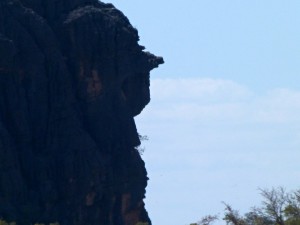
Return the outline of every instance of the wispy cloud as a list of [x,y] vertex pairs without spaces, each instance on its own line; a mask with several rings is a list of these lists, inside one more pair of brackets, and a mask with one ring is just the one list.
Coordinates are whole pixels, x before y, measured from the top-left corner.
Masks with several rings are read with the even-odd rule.
[[228,101],[237,100],[245,98],[252,94],[247,88],[234,82],[229,80],[204,78],[200,79],[194,78],[181,78],[177,79],[153,79],[151,82],[152,97],[161,101],[173,99],[176,99],[176,101],[187,100],[217,101],[221,101],[225,99]]
[[218,121],[227,120],[238,121],[242,123],[247,122],[275,123],[296,122],[300,121],[300,91],[285,89],[279,89],[267,90],[259,95],[254,93],[250,88],[229,80],[213,79],[188,78],[186,79],[154,79],[151,84],[152,101],[150,106],[151,110],[151,115],[162,119],[171,118],[181,120],[200,120],[209,121],[214,120]]

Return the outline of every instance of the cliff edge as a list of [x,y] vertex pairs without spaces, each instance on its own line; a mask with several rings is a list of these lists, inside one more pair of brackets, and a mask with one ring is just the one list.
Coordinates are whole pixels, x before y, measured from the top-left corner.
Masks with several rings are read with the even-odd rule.
[[131,26],[127,18],[111,4],[105,4],[96,0],[0,0],[0,217],[8,221],[16,221],[18,225],[28,225],[34,223],[49,223],[58,222],[62,225],[134,225],[140,222],[151,223],[143,202],[148,178],[144,163],[136,149],[140,143],[134,119],[150,101],[149,84],[149,72],[163,63],[163,59],[145,51],[138,43],[139,38],[137,30]]

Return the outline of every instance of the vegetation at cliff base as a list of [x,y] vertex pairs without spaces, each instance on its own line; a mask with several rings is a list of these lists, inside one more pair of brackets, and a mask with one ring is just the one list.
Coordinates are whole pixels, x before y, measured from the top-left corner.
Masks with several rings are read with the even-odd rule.
[[[17,223],[15,222],[8,222],[4,220],[0,219],[0,225],[17,225]],[[36,223],[33,225],[45,225],[47,224],[40,223]],[[51,223],[48,225],[61,225],[58,223]]]
[[222,216],[216,215],[208,215],[203,217],[199,222],[190,224],[191,225],[212,225],[216,222],[222,220],[228,225],[300,225],[300,189],[292,192],[288,192],[282,187],[277,188],[267,189],[259,189],[261,195],[263,199],[260,207],[252,207],[251,210],[243,215],[240,214],[238,210],[233,209],[229,204],[223,202],[225,208]]
[[9,223],[5,221],[0,219],[0,225],[16,225],[16,223],[15,222],[11,222]]
[[149,223],[145,222],[139,222],[135,225],[149,225]]

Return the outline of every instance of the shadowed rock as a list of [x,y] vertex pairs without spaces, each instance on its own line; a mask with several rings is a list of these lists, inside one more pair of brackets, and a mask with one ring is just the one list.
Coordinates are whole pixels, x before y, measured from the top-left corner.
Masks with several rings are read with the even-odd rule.
[[58,222],[62,225],[135,225],[138,221],[151,223],[144,206],[143,200],[148,179],[144,163],[135,147],[140,143],[133,116],[137,116],[150,101],[149,84],[149,71],[163,63],[163,59],[144,51],[144,47],[138,44],[138,33],[130,24],[127,18],[111,4],[106,4],[93,0],[0,0],[0,217],[10,221],[16,221],[21,224]]

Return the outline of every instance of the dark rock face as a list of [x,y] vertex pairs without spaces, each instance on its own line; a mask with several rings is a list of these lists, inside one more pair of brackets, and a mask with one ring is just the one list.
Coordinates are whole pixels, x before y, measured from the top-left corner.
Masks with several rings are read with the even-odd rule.
[[150,100],[149,85],[149,72],[163,62],[162,58],[143,51],[143,47],[138,44],[138,33],[130,24],[126,17],[112,5],[92,0],[0,0],[0,218],[22,224],[58,222],[62,225],[134,225],[139,222],[151,223],[144,206],[143,200],[148,179],[144,163],[135,147],[140,144],[133,116],[138,115]]

